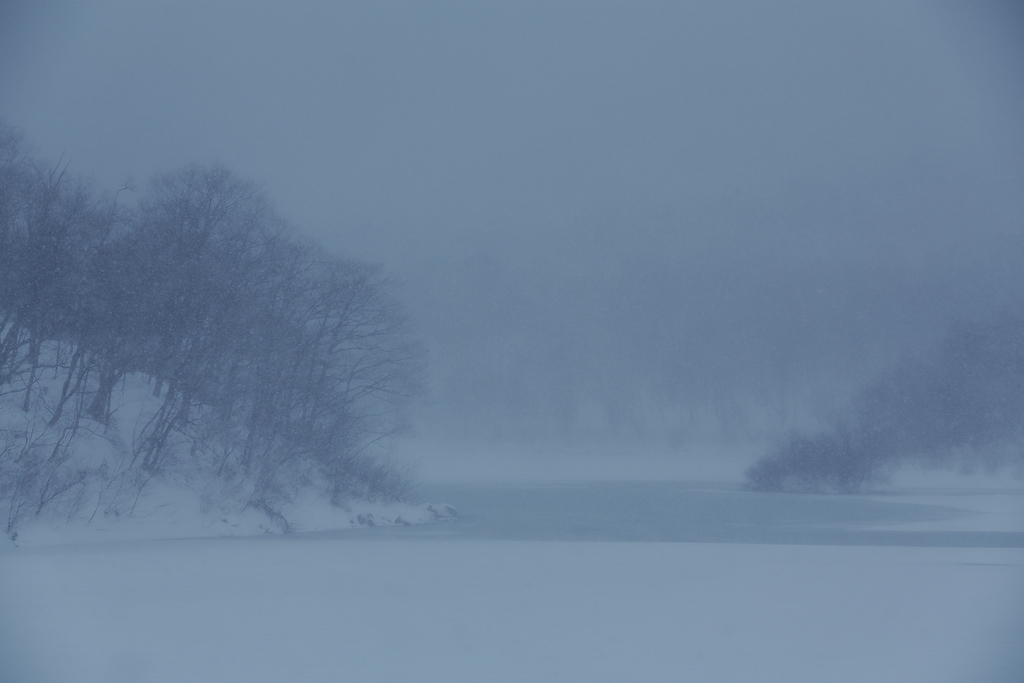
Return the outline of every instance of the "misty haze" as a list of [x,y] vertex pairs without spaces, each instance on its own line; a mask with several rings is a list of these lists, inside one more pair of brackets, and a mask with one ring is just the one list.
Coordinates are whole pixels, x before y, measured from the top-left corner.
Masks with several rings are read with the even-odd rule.
[[50,0],[0,5],[0,582],[0,681],[928,681],[1020,682],[1024,674],[1024,15],[1016,3],[731,3],[523,2],[76,3]]

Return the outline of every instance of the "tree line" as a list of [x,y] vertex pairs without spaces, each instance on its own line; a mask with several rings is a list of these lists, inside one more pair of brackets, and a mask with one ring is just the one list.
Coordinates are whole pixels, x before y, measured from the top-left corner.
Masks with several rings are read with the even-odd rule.
[[338,505],[352,497],[392,499],[402,497],[406,480],[374,447],[398,428],[397,407],[413,391],[421,354],[396,297],[396,284],[377,267],[337,257],[301,239],[275,214],[264,191],[219,166],[192,166],[156,177],[142,196],[128,205],[120,193],[101,193],[69,174],[66,167],[41,165],[29,152],[20,134],[0,121],[0,430],[0,501],[6,504],[8,532],[24,517],[51,509],[74,514],[89,504],[109,514],[121,514],[153,479],[215,488],[224,500],[261,509],[285,523],[279,509],[304,489],[314,489]]
[[995,471],[1006,466],[1024,467],[1024,315],[1009,309],[990,321],[953,324],[937,349],[923,358],[907,359],[861,391],[847,413],[834,420],[829,428],[813,435],[795,433],[782,440],[747,471],[747,486],[755,490],[852,492],[887,479],[898,467],[908,464],[966,469],[984,468]]

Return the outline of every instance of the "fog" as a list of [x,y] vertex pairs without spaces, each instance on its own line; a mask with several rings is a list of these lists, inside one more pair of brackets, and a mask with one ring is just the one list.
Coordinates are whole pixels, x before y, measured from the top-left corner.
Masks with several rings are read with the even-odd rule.
[[902,357],[934,346],[954,320],[981,320],[1021,300],[1019,277],[1024,259],[1024,89],[1024,16],[1014,4],[892,3],[620,3],[600,2],[290,3],[6,3],[0,11],[0,115],[24,131],[45,157],[112,189],[191,162],[218,162],[265,187],[287,220],[337,253],[376,262],[405,283],[403,297],[430,355],[424,393],[410,413],[413,435],[505,440],[608,437],[666,441],[761,439],[828,420],[865,383]]
[[[624,681],[1021,681],[1024,578],[1024,287],[1024,8],[1008,0],[965,3],[900,0],[655,2],[597,0],[268,2],[12,0],[0,3],[0,519],[0,679],[23,681]],[[17,156],[14,129],[33,147]]]

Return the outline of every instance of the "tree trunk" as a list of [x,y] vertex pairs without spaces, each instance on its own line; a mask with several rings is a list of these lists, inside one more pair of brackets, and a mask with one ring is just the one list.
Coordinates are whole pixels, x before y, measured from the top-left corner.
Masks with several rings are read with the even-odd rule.
[[35,338],[30,341],[30,347],[29,354],[31,358],[31,366],[22,408],[23,412],[29,412],[31,405],[31,393],[39,363],[39,357],[41,350],[41,342]]

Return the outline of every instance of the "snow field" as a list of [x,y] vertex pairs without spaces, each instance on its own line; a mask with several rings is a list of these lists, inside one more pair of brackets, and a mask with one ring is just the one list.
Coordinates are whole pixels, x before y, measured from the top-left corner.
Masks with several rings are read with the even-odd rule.
[[885,683],[1019,681],[1024,668],[1024,549],[997,549],[550,542],[344,540],[294,537],[165,541],[10,549],[0,554],[1,643],[6,646],[0,680],[33,682],[304,682],[665,681]]

